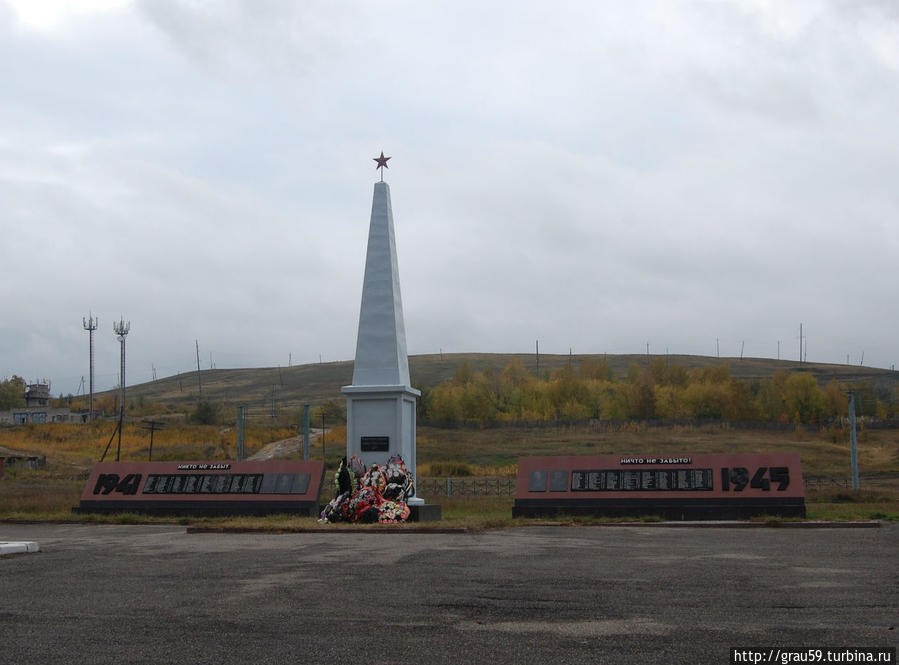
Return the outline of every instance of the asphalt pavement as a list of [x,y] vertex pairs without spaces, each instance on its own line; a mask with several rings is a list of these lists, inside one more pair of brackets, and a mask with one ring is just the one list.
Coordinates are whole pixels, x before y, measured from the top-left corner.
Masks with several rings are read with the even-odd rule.
[[248,663],[454,663],[729,663],[729,647],[784,646],[821,647],[896,646],[899,627],[899,524],[870,529],[530,527],[478,534],[314,533],[275,535],[187,532],[183,526],[62,525],[0,525],[0,541],[37,541],[41,552],[0,558],[0,663]]

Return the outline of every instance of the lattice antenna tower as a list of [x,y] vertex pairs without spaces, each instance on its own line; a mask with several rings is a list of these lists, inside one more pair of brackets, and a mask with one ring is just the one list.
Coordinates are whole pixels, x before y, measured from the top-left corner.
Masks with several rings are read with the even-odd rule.
[[89,413],[88,420],[92,422],[94,415],[93,399],[94,389],[94,349],[93,334],[98,326],[98,318],[94,318],[91,311],[88,318],[83,318],[83,326],[85,330],[89,332],[89,390],[90,394],[89,399]]
[[116,461],[120,459],[122,430],[125,411],[125,357],[126,359],[125,347],[126,337],[130,330],[130,321],[126,323],[120,316],[120,321],[113,324],[113,329],[120,343],[120,397],[119,414],[118,437],[118,446],[117,450]]

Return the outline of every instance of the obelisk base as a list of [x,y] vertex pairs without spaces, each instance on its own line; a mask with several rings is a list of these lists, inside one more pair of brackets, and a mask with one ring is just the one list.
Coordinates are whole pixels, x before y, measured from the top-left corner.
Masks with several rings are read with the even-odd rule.
[[409,502],[410,512],[409,522],[425,522],[440,521],[442,518],[442,509],[440,504],[413,504]]

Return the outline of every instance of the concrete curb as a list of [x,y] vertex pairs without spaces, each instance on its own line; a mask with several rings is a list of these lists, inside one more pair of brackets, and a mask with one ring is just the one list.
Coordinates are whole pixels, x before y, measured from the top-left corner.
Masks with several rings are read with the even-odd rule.
[[371,525],[366,527],[312,528],[221,527],[188,526],[185,532],[189,534],[204,534],[217,533],[274,535],[295,534],[356,534],[360,533],[375,534],[462,534],[469,533],[468,528],[429,528],[407,527],[388,527]]
[[[806,521],[793,522],[787,521],[762,521],[754,522],[732,521],[679,521],[677,522],[613,522],[590,524],[580,524],[581,527],[591,526],[604,527],[642,527],[665,528],[779,528],[802,529],[837,528],[879,528],[883,525],[878,521],[852,521],[840,522]],[[550,525],[545,522],[540,525]]]
[[28,541],[24,541],[22,542],[0,542],[0,556],[16,554],[32,553],[39,552],[40,548],[38,542]]

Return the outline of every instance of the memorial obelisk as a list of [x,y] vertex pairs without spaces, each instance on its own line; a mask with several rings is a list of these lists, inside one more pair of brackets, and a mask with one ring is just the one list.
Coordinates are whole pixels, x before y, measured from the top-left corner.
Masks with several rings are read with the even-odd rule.
[[[347,396],[347,456],[358,455],[365,465],[384,464],[390,456],[400,455],[414,479],[416,471],[416,401],[421,393],[412,388],[410,381],[393,218],[389,185],[383,181],[383,171],[389,159],[382,154],[375,160],[382,179],[375,183],[371,213],[352,385],[343,387],[342,392]],[[425,504],[422,498],[414,497],[407,502],[411,505]]]

